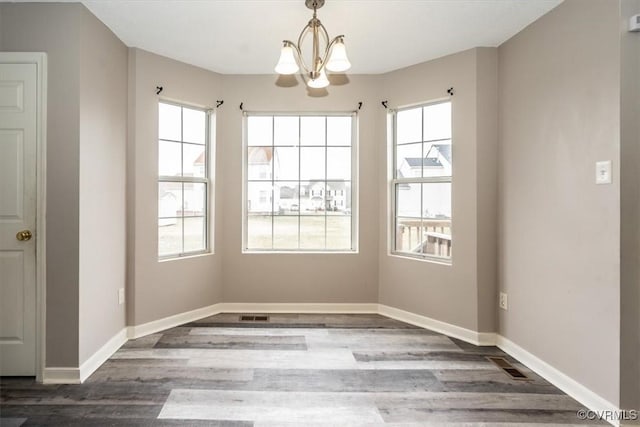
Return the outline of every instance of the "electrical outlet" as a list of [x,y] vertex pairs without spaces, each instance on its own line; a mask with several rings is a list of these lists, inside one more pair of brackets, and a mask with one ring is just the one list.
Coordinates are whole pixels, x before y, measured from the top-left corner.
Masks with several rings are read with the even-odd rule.
[[508,300],[507,293],[503,292],[500,292],[499,297],[499,307],[504,310],[508,310]]
[[120,288],[118,291],[118,301],[119,305],[120,305],[124,304],[125,300],[125,290],[124,288]]
[[611,166],[611,161],[597,161],[596,164],[596,184],[611,184],[612,180],[611,173],[612,173]]

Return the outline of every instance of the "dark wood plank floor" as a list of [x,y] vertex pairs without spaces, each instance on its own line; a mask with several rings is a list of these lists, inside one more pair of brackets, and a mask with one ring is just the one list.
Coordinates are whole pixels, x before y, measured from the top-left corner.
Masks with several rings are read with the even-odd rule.
[[[479,347],[378,315],[272,314],[267,322],[240,322],[238,314],[221,314],[128,342],[82,385],[41,385],[28,378],[2,378],[0,384],[0,422],[2,426],[94,425],[159,426],[414,426],[525,426],[586,424],[575,416],[581,405],[495,347]],[[503,356],[531,377],[531,381],[514,381],[488,360],[486,356]]]

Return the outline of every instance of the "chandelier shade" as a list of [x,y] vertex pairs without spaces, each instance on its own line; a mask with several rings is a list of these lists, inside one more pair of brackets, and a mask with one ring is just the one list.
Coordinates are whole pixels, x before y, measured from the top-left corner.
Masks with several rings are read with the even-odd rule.
[[324,70],[323,68],[315,79],[310,79],[307,83],[307,85],[311,88],[319,89],[322,88],[329,86],[330,83]]
[[299,68],[294,55],[294,49],[290,45],[286,44],[282,47],[280,58],[276,66],[275,70],[278,74],[289,75],[294,74],[298,72]]
[[[317,17],[317,10],[324,5],[324,0],[306,0],[305,3],[307,7],[313,10],[313,17],[303,29],[298,38],[297,43],[284,39],[279,60],[275,68],[277,74],[288,75],[294,74],[302,68],[306,78],[307,85],[311,88],[324,88],[330,84],[325,71],[341,73],[350,69],[351,64],[347,56],[344,41],[344,35],[339,35],[331,40],[326,29]],[[306,64],[302,51],[302,45],[304,40],[309,34],[312,38],[312,52],[310,64]]]
[[341,37],[334,45],[331,52],[329,59],[326,65],[326,70],[339,73],[349,70],[351,68],[351,64],[347,56],[345,46]]

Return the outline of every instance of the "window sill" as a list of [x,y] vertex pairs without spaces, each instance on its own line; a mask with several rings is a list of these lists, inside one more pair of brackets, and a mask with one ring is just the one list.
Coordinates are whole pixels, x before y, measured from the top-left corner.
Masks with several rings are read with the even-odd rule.
[[425,262],[446,266],[452,266],[452,259],[441,258],[428,256],[413,256],[409,254],[393,252],[387,254],[392,257]]
[[213,252],[195,252],[197,253],[192,253],[183,255],[163,257],[162,258],[158,258],[158,262],[161,263],[181,260],[188,259],[198,258],[210,256],[216,254]]
[[241,254],[253,255],[257,254],[262,255],[268,255],[272,254],[283,255],[354,255],[360,252],[356,250],[347,250],[325,251],[303,251],[293,250],[289,251],[285,250],[243,250]]

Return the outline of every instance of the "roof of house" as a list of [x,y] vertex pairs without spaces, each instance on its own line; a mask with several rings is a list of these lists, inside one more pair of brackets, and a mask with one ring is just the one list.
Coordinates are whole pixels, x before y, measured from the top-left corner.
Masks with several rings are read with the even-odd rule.
[[451,148],[451,144],[435,144],[430,148],[436,148],[441,155],[451,164],[452,157]]
[[442,165],[440,161],[436,158],[426,157],[424,158],[405,158],[406,162],[408,163],[410,167],[441,167]]

